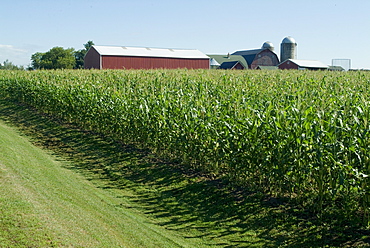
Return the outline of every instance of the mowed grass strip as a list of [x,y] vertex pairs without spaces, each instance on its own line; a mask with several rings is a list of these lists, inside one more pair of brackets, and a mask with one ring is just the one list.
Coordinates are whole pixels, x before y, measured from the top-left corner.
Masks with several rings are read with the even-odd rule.
[[[243,207],[243,203],[235,204],[234,200],[240,196],[234,194],[232,189],[220,189],[218,183],[193,171],[188,171],[180,164],[174,164],[160,160],[148,150],[137,148],[117,142],[99,134],[83,130],[70,125],[63,125],[58,120],[42,114],[34,110],[5,99],[0,99],[0,119],[8,124],[13,125],[35,145],[55,155],[58,160],[64,159],[70,162],[58,162],[63,168],[76,172],[81,176],[81,180],[88,180],[97,190],[96,194],[101,190],[117,200],[115,207],[119,208],[128,209],[131,217],[138,218],[153,230],[155,234],[159,233],[168,239],[161,245],[155,238],[149,243],[142,242],[139,247],[174,247],[178,246],[187,247],[214,247],[248,245],[248,247],[264,247],[271,241],[259,236],[261,223],[257,218],[266,210],[262,208],[256,212],[256,206],[249,206],[252,202],[258,204],[260,197],[252,195],[242,200],[247,202],[248,207]],[[238,218],[248,219],[251,215],[255,216],[250,224],[245,223]],[[137,230],[138,235],[147,236],[146,240],[152,238],[150,234]],[[246,228],[240,227],[238,223],[251,227]],[[121,231],[122,226],[116,228]],[[274,241],[279,243],[281,239]],[[97,247],[108,247],[104,245]],[[138,229],[134,226],[134,231]]]
[[14,129],[0,121],[0,247],[172,247],[187,246],[182,244],[192,244],[171,235],[164,229],[152,224],[141,215],[132,209],[121,207],[131,205],[123,197],[117,198],[108,191],[97,188],[90,182],[81,176],[63,167],[69,162],[60,161],[55,157],[36,147]]

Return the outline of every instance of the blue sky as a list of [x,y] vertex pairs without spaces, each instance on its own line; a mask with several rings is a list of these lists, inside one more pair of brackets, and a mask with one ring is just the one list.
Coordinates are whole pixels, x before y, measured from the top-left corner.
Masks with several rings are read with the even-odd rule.
[[248,0],[158,0],[154,1],[144,0],[57,0],[0,0],[0,63],[7,59],[18,65],[28,65],[32,54],[36,52],[45,52],[56,46],[68,48],[82,49],[84,43],[91,39],[96,45],[114,45],[171,48],[188,48],[197,49],[207,54],[225,54],[239,50],[260,48],[265,41],[272,41],[279,56],[281,40],[287,36],[293,36],[297,43],[297,59],[319,60],[330,65],[333,59],[342,58],[351,59],[352,68],[370,68],[370,0],[313,0],[309,1],[277,0],[254,1]]

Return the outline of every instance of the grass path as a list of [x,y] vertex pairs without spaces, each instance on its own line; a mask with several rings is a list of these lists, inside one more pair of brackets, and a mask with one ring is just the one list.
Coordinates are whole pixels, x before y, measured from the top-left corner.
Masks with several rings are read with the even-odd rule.
[[152,224],[141,214],[130,208],[131,204],[121,192],[121,198],[109,191],[99,188],[78,174],[65,168],[69,162],[61,161],[56,157],[31,144],[28,139],[22,136],[13,128],[0,121],[0,247],[50,247],[54,246],[61,247],[168,247],[191,246],[191,242],[182,239],[157,225]]

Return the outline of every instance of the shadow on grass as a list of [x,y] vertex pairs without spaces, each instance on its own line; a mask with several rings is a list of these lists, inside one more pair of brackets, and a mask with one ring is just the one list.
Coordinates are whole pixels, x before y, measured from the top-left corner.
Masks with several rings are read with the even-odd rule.
[[61,158],[72,161],[70,169],[77,170],[92,180],[101,180],[100,187],[129,190],[134,193],[130,200],[137,207],[152,219],[154,223],[179,232],[179,234],[188,238],[202,238],[221,247],[312,247],[366,246],[370,245],[369,232],[354,226],[336,226],[334,221],[321,225],[317,219],[299,209],[291,207],[289,203],[272,198],[268,198],[262,194],[243,190],[234,190],[228,183],[221,180],[212,179],[193,170],[184,165],[159,159],[147,149],[139,149],[132,145],[126,145],[95,133],[78,129],[74,126],[65,124],[23,106],[0,99],[0,118],[15,125],[38,145],[48,149]]

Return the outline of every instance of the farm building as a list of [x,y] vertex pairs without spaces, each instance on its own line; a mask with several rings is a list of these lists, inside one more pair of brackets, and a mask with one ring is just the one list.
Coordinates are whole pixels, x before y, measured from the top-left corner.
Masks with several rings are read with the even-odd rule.
[[212,59],[210,60],[215,62],[211,63],[211,68],[224,69],[248,69],[248,65],[244,58],[242,56],[238,55],[231,55],[227,54],[229,55],[207,55]]
[[292,59],[288,59],[278,65],[278,68],[281,69],[287,69],[306,70],[327,70],[329,67],[323,63],[319,61],[313,60],[302,60]]
[[280,61],[283,62],[286,60],[291,59],[297,59],[297,44],[295,40],[295,39],[290,36],[288,36],[284,38],[281,43],[280,56]]
[[328,69],[330,71],[345,71],[345,69],[341,66],[329,66]]
[[280,69],[276,66],[262,66],[260,65],[255,69],[260,70],[275,70]]
[[198,50],[192,49],[170,49],[156,48],[134,47],[112,46],[97,46],[93,45],[87,52],[84,59],[85,69],[153,69],[160,68],[175,69],[179,68],[198,69],[209,69],[210,65],[210,58]]
[[247,50],[243,50],[234,52],[232,55],[239,55],[243,57],[247,63],[249,69],[257,69],[258,66],[277,66],[279,63],[279,59],[274,50],[273,44],[269,42],[265,42],[262,47],[261,49]]

